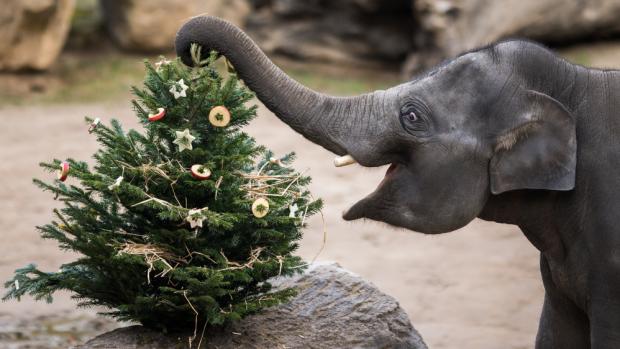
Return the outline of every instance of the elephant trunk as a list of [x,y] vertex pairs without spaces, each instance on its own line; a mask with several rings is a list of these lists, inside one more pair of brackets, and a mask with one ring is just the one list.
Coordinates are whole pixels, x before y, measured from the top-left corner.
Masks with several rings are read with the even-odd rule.
[[280,119],[309,140],[339,155],[350,153],[361,163],[371,153],[370,149],[363,149],[364,144],[373,143],[372,136],[380,131],[369,121],[382,105],[381,91],[354,97],[334,97],[319,93],[303,86],[288,76],[272,62],[267,57],[249,37],[233,24],[219,18],[207,16],[199,16],[191,19],[178,31],[175,44],[177,53],[185,64],[192,65],[190,47],[192,43],[200,44],[203,49],[214,50],[228,58],[235,68],[239,76],[256,94],[259,99]]

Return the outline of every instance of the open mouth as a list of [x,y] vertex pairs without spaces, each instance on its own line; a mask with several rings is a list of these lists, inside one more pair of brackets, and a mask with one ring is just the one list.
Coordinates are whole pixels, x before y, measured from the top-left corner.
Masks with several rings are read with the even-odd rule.
[[389,176],[395,172],[398,167],[398,164],[392,163],[388,168],[386,172],[385,177],[384,179],[389,177]]
[[[372,205],[381,190],[396,174],[401,166],[395,163],[391,163],[387,169],[384,177],[373,192],[361,200],[356,203],[343,214],[343,218],[346,220],[353,220],[363,218],[368,207]],[[356,163],[356,162],[349,154],[347,156],[336,158],[334,163],[337,167],[344,166]]]
[[384,176],[384,177],[379,184],[378,183],[377,189],[381,188],[385,183],[389,181],[390,177],[395,173],[398,167],[398,165],[394,163],[392,163],[388,168]]

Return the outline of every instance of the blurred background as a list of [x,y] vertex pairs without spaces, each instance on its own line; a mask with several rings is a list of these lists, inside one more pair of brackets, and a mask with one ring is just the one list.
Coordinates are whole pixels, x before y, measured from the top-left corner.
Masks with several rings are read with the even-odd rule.
[[[205,13],[223,17],[242,27],[289,74],[311,88],[338,95],[352,95],[392,86],[458,53],[508,37],[525,37],[545,43],[576,64],[609,68],[620,67],[620,0],[336,0],[4,0],[0,7],[0,227],[0,281],[7,280],[15,269],[31,262],[53,271],[76,256],[59,250],[53,242],[41,240],[34,227],[51,221],[51,209],[59,204],[31,184],[32,177],[52,179],[36,165],[52,158],[88,159],[98,147],[83,121],[83,116],[99,117],[104,122],[117,117],[128,127],[138,127],[130,105],[130,86],[142,83],[144,58],[157,61],[160,55],[173,59],[174,34],[189,16]],[[441,236],[425,236],[372,222],[343,222],[339,214],[363,195],[373,190],[383,175],[384,169],[366,169],[354,166],[336,170],[332,165],[333,155],[295,134],[261,105],[258,118],[248,128],[248,132],[279,155],[294,149],[299,155],[296,166],[313,176],[312,192],[325,200],[324,217],[328,240],[318,260],[332,260],[370,280],[401,303],[430,348],[533,348],[543,293],[538,268],[538,254],[516,227],[477,220],[459,231]],[[62,294],[50,305],[30,300],[0,303],[0,348],[64,348],[120,325],[95,315],[97,309],[77,309],[68,295]],[[323,244],[323,221],[317,216],[310,221],[299,254],[312,260]]]

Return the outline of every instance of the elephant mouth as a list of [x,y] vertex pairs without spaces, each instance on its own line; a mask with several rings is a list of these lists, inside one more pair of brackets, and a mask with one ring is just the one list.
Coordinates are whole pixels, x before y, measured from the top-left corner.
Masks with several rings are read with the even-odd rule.
[[399,166],[398,164],[394,163],[392,163],[387,169],[383,179],[380,181],[375,191],[376,192],[381,188],[387,184],[397,171]]
[[384,181],[390,177],[397,169],[399,165],[395,163],[392,163],[388,168],[385,175],[383,180],[381,181],[380,185],[382,185]]
[[361,200],[356,203],[343,213],[343,219],[349,221],[358,219],[368,217],[368,213],[378,206],[379,203],[387,201],[389,199],[384,198],[386,190],[383,190],[388,184],[396,178],[403,166],[395,163],[391,163],[386,172],[384,177],[373,192]]

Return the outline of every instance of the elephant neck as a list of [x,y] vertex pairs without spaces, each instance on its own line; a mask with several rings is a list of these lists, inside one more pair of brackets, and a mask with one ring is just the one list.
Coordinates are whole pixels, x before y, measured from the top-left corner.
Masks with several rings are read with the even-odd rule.
[[558,200],[557,195],[562,195],[562,193],[550,191],[526,190],[517,190],[491,196],[478,217],[484,220],[507,224],[517,225],[534,247],[549,258],[561,261],[564,257],[566,235],[559,224],[555,220],[557,208],[555,204]]

